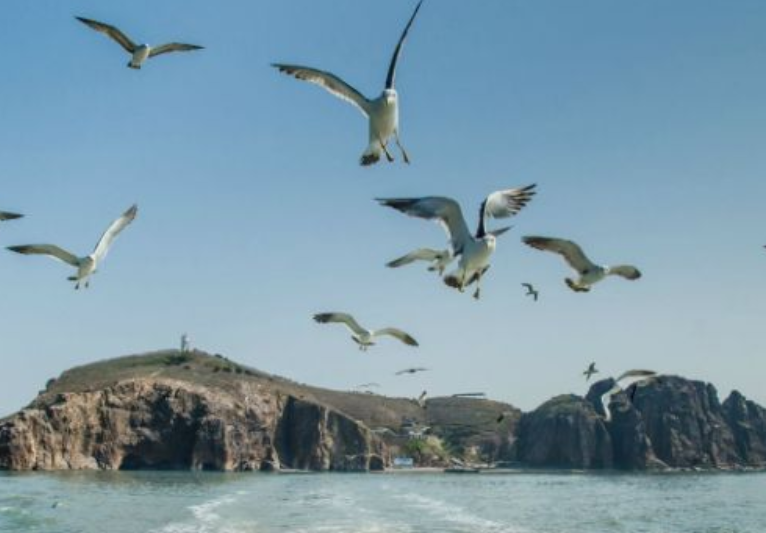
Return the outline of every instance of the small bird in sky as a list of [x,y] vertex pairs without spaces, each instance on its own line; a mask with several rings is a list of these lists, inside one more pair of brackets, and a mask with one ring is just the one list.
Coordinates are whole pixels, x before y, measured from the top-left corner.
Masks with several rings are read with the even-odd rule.
[[582,373],[586,376],[586,382],[589,381],[592,376],[593,375],[599,372],[596,368],[596,364],[595,362],[591,362],[587,369]]
[[[659,377],[656,372],[648,370],[631,370],[624,373],[617,378],[615,385],[601,396],[601,400],[605,415],[604,420],[609,423],[612,419],[612,415],[609,407],[613,397],[626,389],[632,385],[650,381]],[[632,400],[635,394],[635,389],[630,399]]]
[[5,221],[17,219],[21,218],[25,215],[10,212],[0,211],[0,221]]
[[532,296],[533,300],[537,302],[539,295],[539,291],[538,291],[534,288],[532,284],[528,283],[522,283],[522,286],[528,291],[524,294],[527,296]]
[[602,280],[608,275],[617,275],[629,280],[635,280],[641,278],[641,272],[635,267],[630,265],[602,266],[592,263],[577,244],[569,240],[554,238],[534,236],[526,236],[522,239],[525,244],[540,250],[553,252],[562,256],[566,261],[579,275],[579,279],[573,280],[569,278],[565,279],[567,285],[575,292],[589,292],[592,285]]
[[364,389],[375,388],[380,387],[380,384],[375,382],[367,382],[369,383],[365,383],[357,385],[356,388],[360,389]]
[[111,224],[101,237],[90,255],[79,257],[53,244],[39,244],[11,246],[7,250],[26,255],[44,255],[63,262],[77,268],[77,274],[66,279],[76,282],[75,289],[79,289],[82,283],[87,289],[89,285],[89,279],[91,275],[96,273],[101,262],[105,259],[110,248],[117,236],[135,219],[138,210],[137,206],[133,205]]
[[454,259],[454,257],[449,249],[441,250],[435,250],[428,248],[420,248],[405,255],[386,264],[390,268],[396,268],[418,261],[425,261],[433,263],[428,267],[428,271],[437,272],[441,276],[446,268]]
[[473,296],[479,300],[481,278],[488,269],[490,258],[496,247],[496,238],[511,227],[507,227],[491,231],[486,230],[485,224],[488,218],[507,218],[515,216],[534,197],[536,184],[525,187],[496,191],[488,195],[481,205],[479,216],[479,224],[474,236],[470,232],[459,204],[455,200],[445,197],[395,198],[377,198],[380,204],[414,217],[438,221],[445,229],[450,239],[452,255],[460,258],[457,269],[444,277],[444,283],[463,292],[464,288],[475,282],[477,286]]
[[133,69],[140,69],[143,63],[148,59],[163,54],[171,52],[190,51],[203,49],[202,46],[174,42],[153,47],[147,44],[136,44],[126,35],[120,30],[114,26],[83,17],[76,17],[76,19],[97,31],[108,36],[123,47],[131,55],[131,59],[126,66]]
[[314,315],[314,320],[318,323],[340,323],[346,326],[352,333],[352,338],[359,346],[360,350],[365,351],[371,346],[375,344],[374,340],[378,337],[386,335],[391,336],[410,346],[419,346],[418,342],[411,336],[405,332],[399,329],[390,327],[377,330],[370,330],[362,327],[350,314],[330,312],[332,313],[321,313]]
[[430,370],[428,368],[420,367],[412,367],[414,368],[409,368],[401,370],[396,372],[395,375],[414,374],[420,372],[426,371]]
[[383,153],[389,162],[395,161],[387,147],[389,139],[393,136],[406,164],[411,161],[399,138],[399,117],[398,94],[395,88],[396,67],[407,35],[422,4],[422,0],[417,5],[398,41],[390,63],[384,90],[380,96],[371,100],[362,95],[359,91],[332,73],[304,66],[276,63],[272,65],[280,71],[301,80],[319,85],[334,95],[356,106],[369,120],[369,143],[360,160],[361,165],[368,166],[378,162]]

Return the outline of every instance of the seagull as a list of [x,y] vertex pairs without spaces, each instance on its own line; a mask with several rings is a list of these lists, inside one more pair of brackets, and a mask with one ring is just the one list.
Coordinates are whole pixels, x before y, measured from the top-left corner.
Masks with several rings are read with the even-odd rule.
[[412,374],[414,374],[418,372],[426,371],[430,370],[427,368],[419,367],[415,367],[413,368],[409,368],[401,370],[396,372],[395,375]]
[[202,46],[174,42],[153,47],[147,44],[136,44],[120,30],[114,26],[78,16],[76,19],[97,31],[106,35],[118,43],[132,56],[127,66],[133,69],[140,69],[143,63],[148,59],[162,54],[171,52],[188,51],[203,49]]
[[369,121],[369,143],[360,160],[361,166],[368,166],[378,162],[383,153],[389,162],[395,161],[387,147],[389,139],[393,136],[406,164],[410,163],[409,157],[399,139],[399,121],[398,94],[394,86],[395,80],[396,68],[406,36],[422,4],[422,0],[417,5],[396,46],[390,64],[386,80],[385,88],[380,96],[371,100],[367,98],[356,89],[332,73],[304,66],[276,63],[271,65],[280,71],[301,80],[319,85],[337,97],[356,106]]
[[390,327],[377,330],[369,330],[362,327],[351,315],[344,313],[320,313],[313,316],[315,322],[322,323],[343,323],[353,334],[351,338],[358,344],[360,350],[365,351],[371,346],[375,344],[374,339],[379,336],[386,335],[392,336],[404,343],[411,346],[419,346],[418,342],[410,335],[399,329]]
[[426,402],[427,392],[425,389],[416,400],[420,408],[425,409],[426,407]]
[[539,291],[535,290],[532,284],[528,283],[522,283],[522,286],[528,291],[524,294],[527,296],[532,296],[534,301],[538,301]]
[[454,259],[454,257],[449,249],[441,250],[435,250],[428,248],[420,248],[405,255],[386,264],[390,268],[395,268],[409,264],[418,261],[425,261],[433,263],[428,267],[428,271],[435,272],[442,276],[446,268]]
[[459,204],[455,200],[445,197],[399,198],[382,198],[376,199],[381,205],[391,207],[411,216],[439,221],[447,232],[450,239],[452,255],[460,258],[457,269],[443,278],[446,284],[463,292],[465,287],[476,282],[477,288],[473,295],[478,300],[480,296],[480,279],[489,267],[489,260],[496,246],[496,238],[511,227],[506,227],[490,231],[485,230],[485,221],[490,218],[507,218],[515,215],[534,197],[536,184],[524,187],[497,191],[490,194],[481,204],[478,228],[475,235],[471,235]]
[[380,387],[380,384],[375,382],[368,382],[370,383],[365,383],[357,385],[356,388],[361,389],[375,388]]
[[586,376],[586,383],[591,378],[593,374],[599,373],[595,366],[596,364],[595,362],[591,362],[587,369],[582,374]]
[[452,394],[453,399],[454,398],[484,398],[486,397],[486,393],[480,392],[471,392],[467,393],[460,393]]
[[20,218],[21,218],[25,215],[9,212],[0,211],[0,221],[5,221],[12,220]]
[[592,285],[602,280],[608,275],[618,275],[629,280],[635,280],[641,278],[641,272],[635,267],[630,265],[602,266],[592,263],[577,244],[572,241],[562,239],[534,236],[525,236],[522,241],[532,247],[540,250],[554,252],[563,256],[566,261],[580,276],[576,281],[569,278],[564,279],[566,283],[574,292],[589,292]]
[[634,384],[650,381],[658,376],[656,372],[648,370],[630,370],[618,377],[614,386],[600,397],[605,414],[604,418],[606,422],[610,422],[612,417],[609,407],[613,397],[617,394],[623,391]]
[[8,250],[27,255],[46,255],[77,268],[77,274],[66,278],[70,281],[76,281],[75,289],[79,289],[84,282],[85,289],[89,287],[89,277],[96,272],[99,265],[105,258],[117,235],[135,219],[137,212],[137,205],[133,205],[109,226],[99,240],[91,254],[83,257],[79,257],[53,244],[39,244],[15,246],[8,247]]

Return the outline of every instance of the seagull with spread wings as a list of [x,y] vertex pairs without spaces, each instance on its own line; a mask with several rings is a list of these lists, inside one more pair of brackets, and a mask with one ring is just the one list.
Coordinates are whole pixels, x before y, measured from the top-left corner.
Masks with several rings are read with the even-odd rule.
[[414,374],[420,372],[426,371],[430,370],[428,368],[420,367],[411,367],[413,368],[409,368],[401,370],[396,372],[395,375]]
[[539,295],[539,291],[536,290],[532,284],[528,283],[522,283],[522,286],[528,291],[524,294],[527,296],[531,296],[535,302],[536,300],[537,302]]
[[418,342],[411,336],[405,332],[399,329],[390,327],[377,330],[370,330],[362,327],[349,313],[322,313],[314,315],[314,320],[318,323],[340,323],[346,326],[352,333],[352,338],[359,346],[360,350],[365,351],[371,346],[375,344],[374,340],[378,337],[386,335],[391,336],[410,346],[419,346]]
[[99,240],[91,254],[83,257],[79,257],[53,244],[38,244],[14,246],[8,247],[8,250],[26,255],[44,255],[73,266],[77,269],[77,274],[68,278],[68,280],[76,282],[75,289],[79,289],[81,284],[84,284],[85,288],[89,288],[89,277],[96,272],[99,265],[105,258],[112,244],[121,231],[125,229],[135,218],[137,214],[137,206],[133,205],[109,226]]
[[131,55],[131,59],[127,65],[131,69],[140,69],[142,65],[147,59],[152,58],[165,53],[198,50],[204,48],[201,46],[174,42],[153,47],[147,44],[136,44],[125,34],[120,30],[114,26],[83,17],[74,17],[78,20],[93,29],[101,33],[106,35],[116,42]]
[[444,277],[444,283],[463,292],[465,288],[476,281],[477,287],[473,295],[477,300],[480,296],[480,280],[489,267],[490,258],[496,247],[496,238],[511,227],[488,231],[485,226],[487,220],[491,218],[507,218],[515,216],[532,198],[536,193],[536,184],[524,187],[497,191],[490,194],[481,204],[478,227],[476,232],[473,236],[468,227],[459,204],[455,200],[446,197],[392,198],[376,199],[381,205],[391,207],[411,216],[438,221],[445,229],[449,237],[452,255],[460,258],[457,269]]
[[524,236],[523,243],[540,250],[553,252],[562,256],[565,260],[579,275],[579,279],[573,280],[569,278],[565,279],[567,286],[575,292],[589,292],[592,286],[606,277],[612,275],[617,275],[629,280],[635,280],[641,278],[641,272],[635,267],[630,265],[604,266],[594,264],[584,253],[580,246],[573,241],[556,238],[533,236]]
[[23,217],[25,215],[10,212],[0,211],[0,221],[5,221],[18,219]]
[[385,265],[390,268],[397,268],[418,261],[424,261],[432,263],[428,268],[428,271],[437,272],[441,276],[446,268],[454,259],[454,257],[449,249],[441,250],[435,250],[428,248],[420,248],[390,262]]
[[[656,372],[648,370],[628,370],[616,379],[615,385],[601,396],[601,400],[605,415],[604,420],[609,423],[613,417],[610,410],[610,405],[614,396],[626,390],[632,385],[636,385],[654,380],[659,376]],[[631,399],[635,393],[634,389]]]
[[586,382],[590,380],[590,378],[595,374],[600,372],[596,368],[596,364],[595,362],[591,362],[587,369],[582,374],[586,376]]
[[389,162],[395,160],[387,148],[389,139],[393,136],[405,162],[409,164],[409,157],[399,139],[399,119],[398,94],[395,88],[396,67],[401,53],[402,47],[412,24],[422,4],[422,0],[417,5],[396,46],[390,64],[384,89],[381,95],[374,99],[368,99],[356,89],[332,73],[304,66],[276,63],[272,65],[280,71],[301,80],[321,86],[335,96],[356,106],[369,121],[369,143],[360,160],[361,165],[368,166],[378,162],[384,153]]

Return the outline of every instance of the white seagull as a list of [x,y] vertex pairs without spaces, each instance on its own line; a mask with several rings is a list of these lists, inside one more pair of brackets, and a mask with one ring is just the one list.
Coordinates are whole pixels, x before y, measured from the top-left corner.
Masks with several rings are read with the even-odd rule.
[[414,368],[409,368],[401,370],[396,372],[395,375],[414,374],[420,372],[426,371],[430,370],[428,368],[420,367],[412,367]]
[[604,418],[606,422],[610,422],[612,418],[611,412],[609,407],[613,397],[634,384],[651,381],[659,376],[656,372],[648,370],[631,370],[624,373],[617,378],[615,385],[601,396],[601,401],[605,414]]
[[5,221],[12,220],[20,218],[21,218],[25,215],[9,212],[0,211],[0,221]]
[[428,271],[437,272],[441,276],[446,268],[454,259],[450,249],[440,250],[435,250],[428,248],[420,248],[390,262],[385,265],[390,268],[395,268],[410,264],[416,261],[424,261],[432,263],[428,268]]
[[630,265],[606,266],[597,265],[590,261],[579,246],[572,241],[562,239],[536,236],[523,236],[523,242],[532,247],[541,250],[560,254],[566,261],[579,275],[579,279],[573,280],[569,278],[564,279],[566,283],[574,292],[589,292],[592,285],[602,280],[608,275],[617,275],[629,280],[635,280],[641,278],[641,272],[635,267]]
[[153,47],[147,44],[136,44],[120,30],[114,26],[78,16],[76,19],[97,31],[106,35],[118,43],[131,55],[131,59],[127,65],[131,69],[140,69],[143,63],[148,59],[162,54],[171,52],[188,51],[203,49],[202,46],[174,42]]
[[383,153],[389,162],[395,160],[387,148],[389,139],[393,136],[405,162],[409,164],[409,157],[399,139],[399,119],[398,94],[395,88],[395,80],[396,68],[406,36],[422,4],[422,0],[417,5],[398,42],[391,60],[386,80],[385,88],[380,96],[371,100],[367,98],[356,89],[332,73],[304,66],[276,63],[271,65],[280,71],[301,80],[319,85],[334,95],[356,106],[369,121],[369,143],[360,160],[361,165],[367,166],[378,162]]
[[423,409],[425,409],[427,405],[426,399],[427,397],[427,392],[428,391],[424,390],[417,399],[416,401],[419,407]]
[[365,351],[371,346],[375,344],[374,339],[384,335],[388,335],[396,338],[407,345],[414,346],[419,346],[417,341],[413,337],[401,330],[396,328],[385,328],[378,330],[371,330],[363,328],[351,315],[344,313],[320,313],[313,316],[315,322],[322,323],[340,323],[345,325],[352,333],[352,338],[359,346],[360,350]]
[[77,268],[77,274],[66,279],[76,282],[75,289],[79,289],[84,282],[85,289],[89,287],[89,277],[96,272],[99,265],[105,258],[110,248],[118,234],[135,219],[137,212],[137,206],[133,205],[109,226],[99,240],[91,254],[83,257],[79,257],[53,244],[40,244],[13,246],[7,248],[8,250],[27,255],[46,255],[52,258],[66,263]]
[[536,193],[533,189],[537,186],[533,184],[526,187],[497,191],[490,194],[481,204],[478,228],[475,235],[471,235],[459,204],[454,199],[442,197],[376,199],[382,205],[391,207],[411,216],[438,221],[445,229],[450,239],[452,255],[460,258],[457,269],[443,278],[446,284],[463,292],[465,287],[476,282],[477,287],[473,298],[480,298],[480,279],[489,267],[489,260],[496,247],[496,238],[511,227],[488,231],[485,227],[486,220],[490,218],[507,218],[516,215],[531,199]]

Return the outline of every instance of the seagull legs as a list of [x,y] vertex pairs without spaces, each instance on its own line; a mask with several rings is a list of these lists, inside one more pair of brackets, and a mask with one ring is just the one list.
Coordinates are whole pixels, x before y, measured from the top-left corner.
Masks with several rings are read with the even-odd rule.
[[476,282],[477,286],[475,291],[473,294],[473,298],[477,300],[481,299],[480,298],[480,292],[481,290],[480,285],[483,273],[483,271],[478,271],[476,277]]
[[383,140],[379,138],[378,141],[388,161],[389,162],[393,162],[394,160],[393,156],[392,156]]
[[408,155],[406,151],[402,145],[400,141],[399,134],[398,130],[394,131],[395,141],[402,154],[404,162],[407,164],[410,164],[410,160]]

